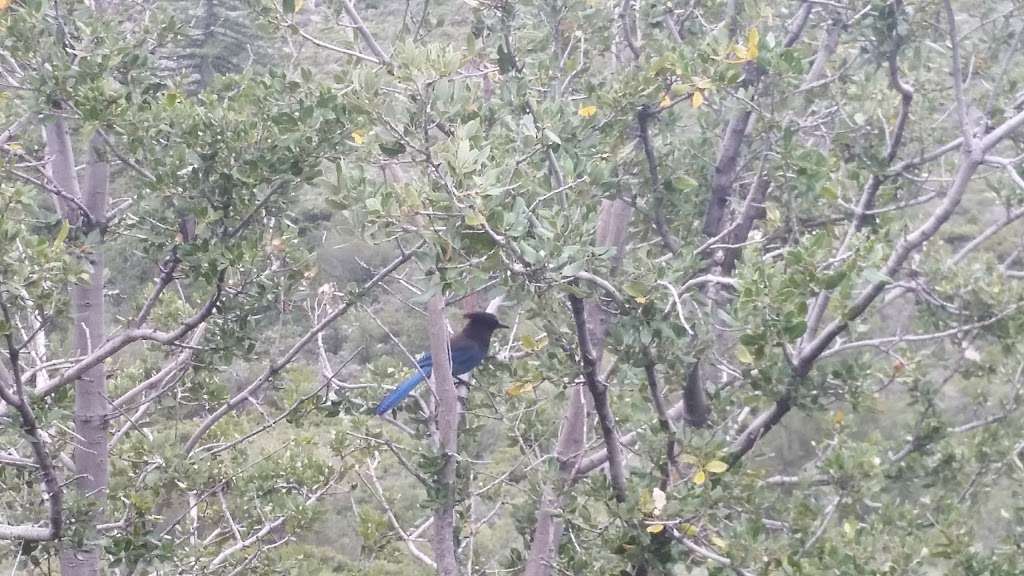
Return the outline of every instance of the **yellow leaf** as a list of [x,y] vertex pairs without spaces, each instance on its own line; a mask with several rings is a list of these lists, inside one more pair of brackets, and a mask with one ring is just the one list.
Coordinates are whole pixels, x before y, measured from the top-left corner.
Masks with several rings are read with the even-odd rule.
[[709,472],[719,474],[723,473],[730,468],[728,464],[719,460],[713,460],[709,462],[703,467]]
[[691,105],[693,109],[697,109],[703,104],[704,100],[704,96],[702,90],[695,90],[691,97]]
[[672,101],[670,97],[666,93],[662,98],[659,103],[659,108],[664,109],[669,107],[672,105]]
[[507,389],[506,394],[511,397],[515,397],[533,390],[537,383],[525,381],[517,383]]
[[578,112],[579,116],[585,118],[589,118],[595,115],[597,111],[597,107],[594,105],[587,105],[579,108]]
[[0,0],[0,11],[6,10],[10,5],[11,4],[11,0]]
[[699,529],[692,524],[686,523],[682,523],[677,526],[677,528],[683,535],[692,537],[693,536],[697,536],[699,533]]
[[756,59],[758,55],[759,33],[756,27],[752,27],[748,30],[747,39],[747,44],[746,49],[747,55],[747,59],[752,60]]
[[366,132],[363,130],[356,130],[351,133],[352,140],[357,144],[361,145],[365,142],[366,136]]
[[61,226],[53,242],[52,248],[56,250],[62,247],[68,236],[70,229],[70,225],[68,219],[63,219],[61,225]]
[[477,226],[481,225],[486,221],[482,214],[476,210],[471,210],[465,214],[465,221],[467,225],[472,226]]
[[529,335],[525,335],[521,337],[520,343],[523,348],[528,351],[537,351],[543,349],[547,344],[547,334],[542,334],[536,337]]
[[711,543],[716,547],[723,550],[728,548],[728,543],[723,539],[717,536],[711,536],[710,539]]
[[[13,151],[18,152],[24,151],[21,144],[17,142],[12,142],[8,144],[7,143],[7,147]],[[0,0],[1,5],[5,0]]]
[[664,524],[653,524],[648,526],[646,530],[648,533],[655,534],[662,532],[664,529]]
[[693,479],[694,484],[700,486],[704,484],[707,478],[704,468],[700,469],[694,474]]
[[300,11],[304,4],[304,0],[294,0],[294,12],[296,13]]
[[746,347],[742,345],[738,345],[736,349],[736,357],[739,362],[746,364],[753,364],[754,360],[750,352]]
[[843,522],[843,530],[848,537],[853,537],[856,532],[856,526],[848,520]]
[[696,87],[701,90],[708,90],[713,87],[713,83],[710,79],[701,77],[703,78],[696,79],[695,84]]
[[833,421],[836,426],[840,426],[843,424],[845,416],[844,412],[841,409],[837,409],[833,415]]

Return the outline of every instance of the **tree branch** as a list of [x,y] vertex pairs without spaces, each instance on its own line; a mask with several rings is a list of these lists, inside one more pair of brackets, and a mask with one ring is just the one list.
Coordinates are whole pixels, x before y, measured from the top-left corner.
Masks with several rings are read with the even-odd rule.
[[294,360],[298,354],[324,330],[338,318],[344,315],[370,291],[413,256],[426,242],[422,240],[415,248],[404,252],[362,287],[352,294],[348,300],[336,310],[327,315],[302,336],[279,360],[271,362],[260,376],[204,420],[185,444],[184,451],[186,455],[191,454],[201,440],[217,422],[248,399]]
[[15,391],[21,389],[21,385],[11,379],[15,377],[0,363],[0,398],[16,410],[20,417],[22,430],[31,446],[35,463],[43,480],[49,512],[48,527],[23,526],[0,524],[0,539],[29,541],[33,542],[52,541],[61,538],[63,531],[63,494],[60,482],[47,449],[30,403],[25,397],[17,397]]
[[953,88],[957,109],[957,115],[962,137],[969,148],[974,148],[974,130],[970,124],[964,92],[959,38],[956,25],[955,14],[950,0],[944,0],[949,36],[951,47]]
[[358,13],[350,0],[342,0],[342,7],[362,38],[381,64],[390,66],[389,59],[361,19]]
[[595,409],[608,455],[609,474],[616,501],[625,502],[626,492],[626,484],[623,458],[615,423],[607,393],[608,387],[599,377],[595,354],[591,345],[583,302],[578,296],[570,295],[568,297],[575,324],[585,382],[593,400]]

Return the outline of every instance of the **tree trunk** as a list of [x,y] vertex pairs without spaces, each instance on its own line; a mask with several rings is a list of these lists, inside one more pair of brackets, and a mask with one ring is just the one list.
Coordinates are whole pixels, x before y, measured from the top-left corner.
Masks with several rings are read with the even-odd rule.
[[[80,500],[87,501],[86,512],[76,517],[72,537],[61,549],[61,571],[64,576],[91,576],[100,574],[101,552],[96,526],[104,521],[108,494],[109,472],[108,418],[109,404],[107,396],[105,363],[98,363],[75,382],[75,399],[74,418],[77,441],[73,453],[76,475],[75,488]],[[89,242],[86,260],[90,269],[88,283],[74,285],[71,296],[73,331],[73,346],[76,355],[87,355],[105,340],[104,305],[104,284],[105,266],[103,239],[107,202],[109,167],[105,157],[101,138],[96,134],[91,138],[84,194],[80,198],[94,219],[91,229],[80,229],[82,240]],[[79,187],[74,172],[74,161],[67,130],[59,118],[52,132],[61,144],[53,148],[63,153],[51,156],[52,172],[57,183],[67,192],[77,194]],[[73,207],[66,207],[65,215],[70,217]]]
[[434,360],[432,373],[437,399],[436,415],[440,458],[442,462],[437,478],[437,488],[439,499],[434,515],[434,539],[433,546],[438,576],[458,576],[459,568],[456,556],[455,527],[456,476],[458,443],[459,403],[451,371],[449,335],[445,313],[444,296],[439,293],[428,302],[430,349]]
[[[588,408],[582,387],[574,387],[569,391],[567,404],[557,442],[555,456],[559,464],[558,479],[553,485],[544,487],[536,518],[529,554],[523,576],[548,576],[556,560],[562,532],[560,513],[565,489],[572,485],[585,443],[585,428],[588,415]],[[616,252],[612,260],[612,270],[617,269],[622,260],[632,209],[631,205],[622,199],[602,201],[595,241],[598,246],[614,247]],[[584,303],[590,344],[595,362],[599,367],[602,356],[609,322],[608,313],[595,301],[589,300]]]

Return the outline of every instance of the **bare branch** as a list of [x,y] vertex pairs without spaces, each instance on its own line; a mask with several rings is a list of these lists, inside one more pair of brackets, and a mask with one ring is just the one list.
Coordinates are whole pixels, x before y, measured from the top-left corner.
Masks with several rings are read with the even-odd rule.
[[[282,525],[287,520],[287,516],[279,516],[279,517],[267,523],[259,530],[254,533],[248,538],[224,550],[213,559],[209,564],[209,568],[213,569],[222,565],[234,554],[250,546],[259,542],[266,536]],[[311,506],[336,483],[340,475],[337,474],[322,487],[305,500],[304,506]]]
[[362,38],[380,63],[390,66],[389,59],[376,41],[372,34],[363,22],[355,8],[350,0],[342,0],[342,7]]
[[706,560],[712,561],[717,564],[731,568],[734,572],[742,576],[754,576],[751,572],[736,567],[730,559],[699,545],[690,539],[685,537],[673,526],[665,526],[672,538],[684,546],[692,553]]
[[317,335],[346,313],[370,291],[411,258],[426,242],[422,241],[411,250],[404,252],[362,287],[353,293],[343,305],[326,316],[308,331],[278,360],[271,362],[260,376],[204,420],[186,443],[184,448],[185,454],[190,454],[202,439],[217,422],[248,399],[292,362],[301,351],[311,342],[315,340]]
[[821,537],[836,511],[841,500],[841,496],[836,496],[829,504],[818,523],[817,527],[812,535],[797,554],[798,558],[810,550],[817,541]]
[[1004,318],[1018,309],[1022,305],[1014,305],[991,318],[941,331],[932,333],[883,337],[871,339],[855,341],[836,346],[821,353],[818,359],[821,360],[854,349],[869,347],[877,347],[887,344],[894,344],[922,342],[940,339],[960,334],[990,325]]
[[950,0],[944,0],[951,48],[953,86],[961,135],[969,146],[973,148],[974,130],[970,124],[964,92],[959,38],[956,25],[955,14]]
[[584,379],[594,402],[594,408],[598,418],[607,452],[610,477],[612,486],[616,499],[620,502],[624,501],[626,496],[626,484],[623,458],[614,416],[612,412],[607,392],[607,385],[599,378],[596,357],[589,338],[587,321],[582,299],[570,294],[569,301],[575,323],[581,358]]
[[[45,386],[38,387],[33,397],[42,398],[75,381],[92,368],[109,358],[132,343],[143,341],[151,341],[166,345],[175,345],[183,337],[207,320],[214,312],[221,296],[224,273],[223,271],[213,294],[199,311],[191,317],[182,322],[178,329],[171,332],[165,332],[152,329],[140,328],[127,330],[105,341],[63,373],[59,378],[52,380]],[[4,414],[5,410],[0,410],[0,417]]]
[[317,46],[335,52],[361,60],[375,64],[382,64],[383,61],[357,51],[347,49],[316,38],[306,32],[292,21],[288,27],[293,30],[305,39]]
[[649,188],[652,199],[651,210],[654,221],[655,227],[665,247],[669,252],[674,253],[680,249],[681,242],[671,233],[664,214],[664,203],[665,193],[658,172],[657,160],[650,132],[649,125],[654,113],[646,105],[641,107],[637,113],[637,119],[639,127],[639,135],[649,172]]
[[0,147],[4,147],[10,139],[20,132],[23,127],[28,123],[30,116],[27,115],[20,118],[7,128],[0,133]]
[[19,540],[37,542],[58,540],[62,535],[64,522],[63,515],[63,494],[60,482],[47,449],[33,411],[27,398],[14,396],[21,388],[20,384],[12,380],[14,376],[0,363],[0,399],[14,408],[20,417],[22,430],[31,446],[35,463],[42,478],[49,510],[48,526],[43,527],[0,524],[0,539]]
[[431,516],[416,529],[413,533],[409,534],[404,530],[385,497],[385,493],[378,480],[375,472],[376,462],[370,461],[368,465],[367,472],[372,482],[372,487],[364,481],[384,510],[392,526],[406,544],[413,557],[432,569],[437,569],[436,563],[416,546],[415,540],[421,532],[434,523],[435,517]]
[[116,158],[135,172],[148,182],[155,182],[156,178],[147,170],[121,152],[117,147],[109,136],[102,130],[97,130],[97,133],[111,153]]
[[676,457],[676,434],[674,425],[668,415],[658,381],[655,361],[650,350],[645,350],[646,361],[644,366],[650,397],[658,418],[659,425],[665,437],[666,446],[665,451],[665,461],[662,467],[662,478],[660,486],[664,492],[671,483],[671,473],[673,469],[678,471],[679,467]]
[[[217,447],[217,448],[205,453],[203,457],[211,457],[233,448],[241,444],[263,432],[273,427],[292,414],[300,406],[313,398],[330,385],[334,375],[328,378],[319,386],[294,402],[285,410],[273,419],[268,421],[261,426],[226,444]],[[347,366],[362,351],[364,347],[360,346],[336,369],[335,375]]]

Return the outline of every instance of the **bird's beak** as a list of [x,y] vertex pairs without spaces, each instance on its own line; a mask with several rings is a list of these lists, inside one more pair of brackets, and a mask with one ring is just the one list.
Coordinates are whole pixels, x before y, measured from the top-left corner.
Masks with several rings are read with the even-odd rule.
[[510,329],[511,327],[499,322],[498,321],[497,328],[502,329]]

